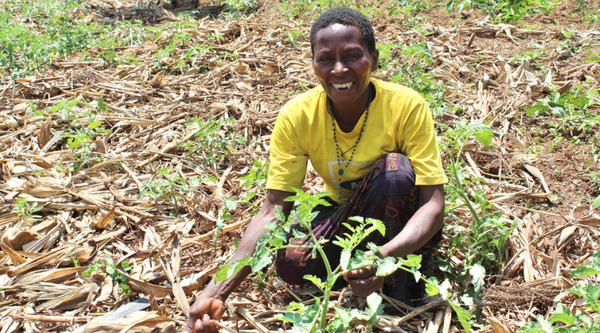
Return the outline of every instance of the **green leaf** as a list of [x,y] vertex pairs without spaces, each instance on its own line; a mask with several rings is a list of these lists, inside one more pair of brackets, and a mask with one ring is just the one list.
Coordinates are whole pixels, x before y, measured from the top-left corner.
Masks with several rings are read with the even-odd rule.
[[276,206],[275,209],[275,215],[278,220],[285,222],[286,219],[284,214],[281,208],[282,207]]
[[593,304],[597,303],[598,299],[600,296],[600,284],[590,283],[585,286],[578,285],[566,290],[578,296],[582,297],[588,301],[588,303]]
[[351,319],[352,321],[352,316],[351,311],[345,308],[334,305],[334,309],[339,316],[339,318],[344,329],[350,327]]
[[106,110],[106,105],[105,101],[101,98],[100,99],[98,102],[98,106],[99,110],[103,111]]
[[469,272],[472,278],[471,282],[473,283],[474,289],[477,293],[478,292],[483,288],[484,282],[484,278],[486,274],[486,272],[485,268],[481,265],[477,263],[474,264],[474,265],[470,267]]
[[379,276],[387,276],[391,274],[397,270],[398,268],[395,261],[396,261],[394,257],[385,257],[378,265],[376,275]]
[[556,309],[556,313],[547,320],[551,323],[558,321],[570,326],[571,325],[575,324],[575,323],[577,319],[576,317],[571,315],[569,310],[564,304],[560,303],[558,303]]
[[548,111],[549,109],[546,105],[545,107],[542,103],[538,103],[529,108],[524,108],[524,109],[529,117],[530,116],[534,114],[535,112],[540,111]]
[[91,131],[92,130],[102,125],[103,121],[95,121],[90,123],[89,122],[88,127]]
[[449,301],[449,303],[456,314],[458,319],[461,324],[461,325],[466,332],[469,333],[470,331],[471,326],[469,322],[471,319],[471,315],[468,311],[461,307],[453,301]]
[[303,278],[311,282],[322,291],[324,290],[326,286],[324,282],[318,277],[313,275],[307,275],[303,276]]
[[251,264],[252,272],[255,273],[268,265],[273,262],[273,253],[270,251],[266,251],[262,253],[257,257],[255,256]]
[[426,286],[425,290],[428,295],[430,296],[434,296],[439,294],[440,292],[438,288],[437,281],[434,283],[427,283]]
[[421,255],[409,254],[406,258],[401,261],[401,264],[406,267],[414,267],[418,268],[419,267],[421,262],[422,262],[422,257]]
[[600,196],[598,196],[595,200],[593,204],[594,208],[599,208],[600,206]]
[[347,248],[344,248],[341,253],[340,260],[340,264],[342,269],[344,270],[348,270],[349,266],[349,262],[352,256],[351,249]]
[[600,274],[600,263],[596,263],[595,267],[590,267],[578,266],[576,269],[572,270],[572,274],[573,278],[578,278]]
[[214,280],[215,282],[222,281],[228,279],[228,272],[231,265],[224,265],[215,273]]
[[489,146],[491,143],[493,136],[493,132],[490,130],[483,130],[476,133],[476,139],[485,145],[485,147],[489,147]]
[[381,296],[377,293],[373,292],[366,298],[367,303],[368,307],[367,307],[366,311],[369,317],[369,322],[371,326],[378,315],[382,313],[383,313],[383,309],[382,300]]
[[225,201],[225,207],[229,210],[235,210],[237,207],[237,202],[235,197],[227,197]]

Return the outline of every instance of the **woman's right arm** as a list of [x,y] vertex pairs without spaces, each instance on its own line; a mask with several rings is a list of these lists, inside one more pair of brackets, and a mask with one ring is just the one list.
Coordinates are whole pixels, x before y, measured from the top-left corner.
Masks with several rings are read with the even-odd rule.
[[[211,332],[219,332],[214,320],[220,320],[224,311],[224,302],[231,293],[238,287],[251,271],[250,267],[246,266],[227,280],[215,282],[214,280],[208,283],[206,287],[191,307],[186,332],[190,333]],[[231,263],[237,260],[244,259],[249,255],[253,254],[258,241],[268,230],[264,229],[268,222],[276,220],[275,213],[275,207],[280,207],[286,217],[290,212],[294,203],[283,200],[294,193],[275,190],[268,190],[266,198],[259,212],[252,220],[246,229],[245,233],[241,240],[239,245],[228,263]]]

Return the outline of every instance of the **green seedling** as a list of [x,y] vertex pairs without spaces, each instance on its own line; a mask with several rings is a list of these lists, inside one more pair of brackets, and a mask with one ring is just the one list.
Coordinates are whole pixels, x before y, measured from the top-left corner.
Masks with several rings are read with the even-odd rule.
[[490,1],[486,0],[465,0],[461,1],[453,0],[449,0],[446,7],[447,11],[451,11],[455,8],[459,13],[463,10],[471,8],[476,8],[480,9],[485,13],[489,15],[491,19],[497,22],[514,23],[519,22],[525,17],[541,13],[548,13],[554,10],[557,4],[557,1],[547,0],[494,0]]
[[560,121],[556,124],[551,124],[554,128],[564,136],[571,138],[580,134],[580,133],[591,134],[595,133],[600,125],[600,116],[591,110],[591,106],[598,105],[598,91],[593,89],[586,90],[580,85],[574,87],[569,92],[562,94],[555,92],[539,101],[529,108],[525,108],[527,115],[532,116],[537,113],[540,116],[544,117],[553,116],[558,117]]
[[[335,316],[328,322],[327,312],[333,287],[344,271],[377,266],[377,276],[385,276],[391,274],[398,269],[402,269],[413,274],[417,280],[422,279],[427,283],[427,292],[431,295],[439,294],[445,299],[449,299],[449,281],[439,284],[436,279],[424,279],[418,271],[421,260],[421,256],[409,255],[406,259],[389,257],[380,262],[375,254],[381,249],[372,243],[366,244],[367,253],[360,249],[368,236],[374,233],[385,234],[385,227],[381,221],[359,217],[350,218],[357,223],[354,227],[344,222],[347,231],[342,238],[338,236],[334,243],[342,248],[340,263],[336,266],[332,266],[325,253],[323,246],[328,240],[316,237],[310,223],[319,213],[312,210],[318,205],[329,205],[323,198],[329,193],[320,193],[312,196],[295,188],[296,195],[285,199],[289,201],[297,201],[298,205],[290,215],[286,218],[280,208],[275,210],[278,221],[272,221],[264,228],[271,232],[263,235],[257,243],[255,253],[244,259],[236,261],[229,265],[224,265],[216,274],[215,281],[228,279],[245,266],[249,266],[254,274],[272,263],[278,250],[286,248],[301,248],[310,249],[323,260],[326,272],[325,279],[309,275],[303,276],[323,292],[323,298],[315,297],[315,304],[308,306],[293,302],[287,309],[289,312],[279,316],[279,319],[293,324],[292,330],[302,332],[342,332],[353,327],[352,323],[359,321],[366,323],[370,330],[376,319],[377,315],[382,313],[382,297],[375,293],[367,297],[367,310],[350,309],[334,306]],[[468,321],[471,315],[455,303],[449,302],[457,312],[459,320],[467,331],[470,327]],[[293,239],[309,239],[304,245],[289,245]]]
[[186,122],[186,127],[195,124],[200,128],[196,134],[196,140],[183,143],[179,146],[185,149],[188,156],[192,158],[201,157],[200,163],[211,166],[217,171],[219,162],[232,151],[236,145],[244,142],[244,137],[235,134],[227,125],[236,122],[233,118],[214,120],[211,118],[206,122],[196,118],[192,118]]
[[23,197],[21,198],[15,198],[15,205],[17,208],[17,214],[21,219],[25,219],[42,218],[38,215],[33,215],[44,207],[39,206],[37,202],[31,202],[33,203],[28,202],[28,197]]
[[[82,273],[82,277],[85,277],[95,272],[105,274],[111,277],[113,281],[118,283],[120,288],[123,293],[128,294],[133,293],[131,289],[128,284],[129,280],[118,268],[117,265],[110,256],[106,256],[105,262],[100,261],[96,261],[89,265],[87,269]],[[125,272],[129,272],[131,269],[130,265],[126,261],[119,264]]]
[[179,172],[172,172],[170,168],[162,168],[155,170],[160,174],[159,179],[146,182],[143,184],[138,196],[138,200],[147,195],[153,198],[160,212],[159,202],[162,201],[172,202],[174,209],[174,213],[176,216],[180,216],[178,201],[180,197],[181,197],[187,193],[193,188],[199,185],[199,181],[196,179],[190,179],[189,185]]

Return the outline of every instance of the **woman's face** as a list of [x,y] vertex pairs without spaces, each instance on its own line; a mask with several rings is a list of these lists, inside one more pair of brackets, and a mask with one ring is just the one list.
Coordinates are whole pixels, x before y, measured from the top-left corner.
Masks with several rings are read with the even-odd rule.
[[371,73],[377,69],[378,51],[371,53],[367,49],[366,44],[361,38],[358,27],[334,24],[320,30],[316,33],[313,57],[313,69],[322,86],[338,111],[350,110],[362,107],[366,107],[369,96],[367,89],[370,82]]

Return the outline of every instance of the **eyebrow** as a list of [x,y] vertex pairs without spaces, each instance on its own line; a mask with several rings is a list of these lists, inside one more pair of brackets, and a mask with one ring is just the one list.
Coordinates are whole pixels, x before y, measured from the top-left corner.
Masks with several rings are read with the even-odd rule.
[[[363,49],[362,47],[356,47],[352,46],[343,50],[344,53],[351,52],[355,52],[366,53]],[[327,49],[323,49],[316,53],[317,56],[322,56],[320,55],[326,54],[331,52],[331,49],[329,48],[325,48]]]

